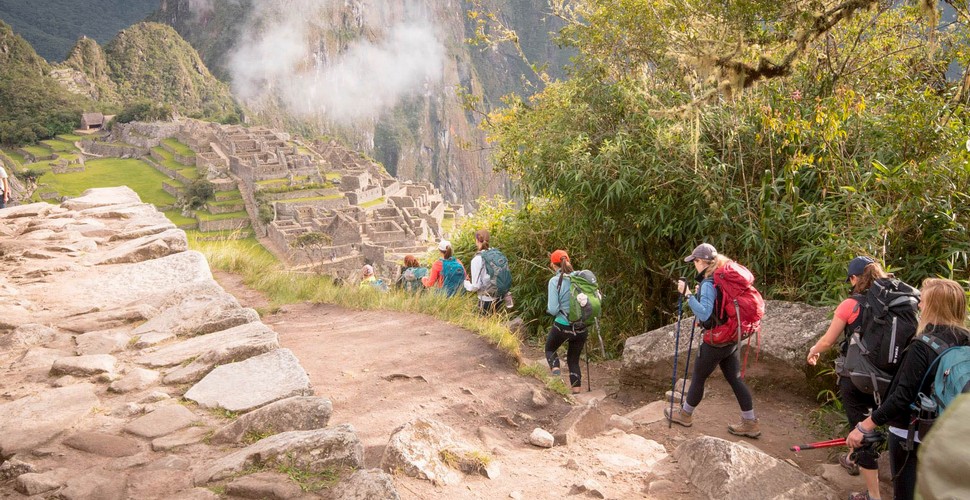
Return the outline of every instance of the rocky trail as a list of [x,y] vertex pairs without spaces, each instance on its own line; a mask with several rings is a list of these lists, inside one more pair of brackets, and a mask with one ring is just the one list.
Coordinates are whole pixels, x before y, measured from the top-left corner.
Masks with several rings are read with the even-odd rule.
[[[544,388],[538,380],[517,375],[515,363],[469,332],[427,316],[380,311],[354,311],[327,305],[295,304],[263,317],[263,321],[280,334],[281,344],[294,352],[306,369],[317,395],[329,398],[335,407],[332,423],[352,423],[365,447],[365,465],[378,468],[385,445],[394,429],[419,415],[433,418],[448,425],[470,441],[480,441],[500,466],[495,478],[467,476],[457,485],[442,486],[400,475],[394,479],[402,498],[555,498],[583,492],[583,483],[590,483],[608,498],[704,498],[667,454],[692,437],[707,435],[731,441],[748,441],[776,459],[787,461],[812,476],[823,463],[842,497],[855,482],[833,465],[828,451],[790,452],[789,446],[817,440],[809,430],[809,414],[817,405],[783,387],[755,386],[756,403],[763,428],[762,438],[745,440],[727,433],[726,425],[738,417],[737,404],[729,387],[720,375],[713,376],[692,428],[666,426],[659,394],[636,393],[621,387],[618,381],[619,361],[592,363],[592,392],[582,393],[573,402]],[[536,447],[528,439],[537,426],[554,433],[572,409],[592,401],[605,417],[630,415],[632,426],[547,449]],[[267,308],[269,302],[231,273],[215,272],[216,281],[248,307]],[[524,354],[527,359],[544,360],[540,347],[524,346]],[[651,440],[663,446],[658,450],[649,446]]]

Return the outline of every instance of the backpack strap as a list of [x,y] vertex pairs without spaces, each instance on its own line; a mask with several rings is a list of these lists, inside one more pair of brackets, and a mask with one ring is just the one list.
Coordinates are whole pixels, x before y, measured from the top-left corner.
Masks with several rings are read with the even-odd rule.
[[937,354],[936,358],[932,361],[924,375],[918,388],[919,393],[923,393],[927,387],[926,383],[931,374],[935,375],[936,368],[941,360],[944,353],[953,348],[958,346],[951,346],[937,337],[930,335],[921,334],[918,339],[927,345]]

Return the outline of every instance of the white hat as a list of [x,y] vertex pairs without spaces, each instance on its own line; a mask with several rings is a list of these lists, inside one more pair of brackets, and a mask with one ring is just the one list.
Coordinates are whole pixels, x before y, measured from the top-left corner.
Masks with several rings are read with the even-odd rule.
[[450,246],[451,248],[451,243],[447,240],[444,240],[444,239],[439,242],[438,249],[443,252],[445,252]]
[[373,266],[369,265],[365,265],[364,267],[363,265],[363,272],[364,276],[369,276],[374,274],[374,270]]

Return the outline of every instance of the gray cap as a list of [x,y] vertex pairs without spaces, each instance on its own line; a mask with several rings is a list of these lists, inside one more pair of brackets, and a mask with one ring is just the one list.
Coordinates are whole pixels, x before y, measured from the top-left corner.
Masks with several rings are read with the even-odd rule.
[[718,253],[714,246],[706,243],[702,243],[696,247],[690,255],[684,258],[684,262],[691,262],[696,259],[709,260],[713,260],[717,257]]

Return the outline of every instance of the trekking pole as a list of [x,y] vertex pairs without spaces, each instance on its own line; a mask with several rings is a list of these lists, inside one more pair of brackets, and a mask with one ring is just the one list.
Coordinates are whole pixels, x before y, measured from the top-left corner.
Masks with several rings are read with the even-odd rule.
[[600,327],[598,322],[598,318],[594,318],[594,322],[596,329],[598,337],[600,350],[601,352],[601,356],[605,361],[606,357],[603,339],[602,339]]
[[[668,429],[672,428],[673,412],[673,394],[676,388],[677,362],[679,347],[679,338],[683,309],[683,304],[684,294],[679,292],[678,309],[678,320],[675,332],[675,349],[674,354],[671,392],[669,416],[668,421]],[[686,278],[680,278],[683,280],[686,282]]]
[[587,392],[591,392],[591,374],[589,362],[588,343],[588,334],[587,338],[584,344],[584,349],[586,352],[586,362],[587,384]]
[[694,336],[696,325],[696,321],[692,321],[692,326],[689,341],[688,354],[684,374],[682,386],[681,397],[682,403],[686,396],[686,384],[687,378],[689,371],[692,354],[692,344]]
[[846,445],[846,438],[839,438],[826,441],[822,441],[813,443],[792,446],[789,450],[796,452],[804,450],[817,449],[831,447],[842,446]]

